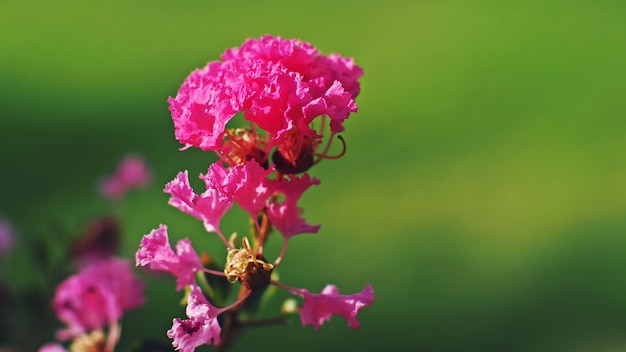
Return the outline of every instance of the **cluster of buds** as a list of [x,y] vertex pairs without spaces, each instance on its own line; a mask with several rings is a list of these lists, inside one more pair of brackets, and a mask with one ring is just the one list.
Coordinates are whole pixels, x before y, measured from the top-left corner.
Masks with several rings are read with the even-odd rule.
[[[245,41],[240,47],[226,50],[219,61],[212,62],[188,75],[175,98],[169,99],[176,138],[184,145],[181,149],[194,147],[213,152],[219,157],[200,178],[206,185],[204,192],[196,193],[190,185],[187,171],[180,172],[163,190],[170,196],[169,204],[202,221],[207,232],[217,234],[226,247],[227,259],[223,266],[208,266],[206,260],[201,260],[188,238],[179,241],[173,250],[169,242],[167,228],[164,224],[143,237],[136,255],[136,264],[175,275],[178,290],[186,289],[187,319],[174,318],[172,327],[167,333],[177,350],[188,352],[203,344],[225,345],[231,327],[238,318],[237,313],[250,297],[273,284],[305,299],[302,308],[297,308],[303,325],[311,324],[316,330],[334,314],[342,315],[352,328],[360,326],[356,316],[362,307],[372,304],[374,297],[373,289],[368,283],[362,292],[342,296],[334,285],[327,285],[319,295],[279,283],[273,274],[285,254],[290,240],[295,234],[318,233],[320,226],[309,224],[303,217],[298,202],[305,191],[321,182],[306,172],[323,159],[340,157],[345,151],[345,142],[338,134],[344,130],[343,123],[357,108],[355,101],[360,89],[358,80],[363,72],[352,60],[335,54],[322,56],[311,44],[298,40],[266,36]],[[235,235],[227,239],[220,227],[221,218],[236,204],[250,215],[251,232],[238,243]],[[239,293],[227,304],[219,300],[214,287],[207,283],[206,275],[220,277],[231,284],[240,283]],[[283,237],[283,248],[275,259],[269,261],[264,254],[264,246],[272,230],[278,231]],[[250,125],[227,129],[228,122],[239,114]],[[342,142],[342,152],[329,156],[331,143],[337,139]],[[226,315],[221,324],[217,317]],[[230,324],[228,329],[222,329],[222,324]]]

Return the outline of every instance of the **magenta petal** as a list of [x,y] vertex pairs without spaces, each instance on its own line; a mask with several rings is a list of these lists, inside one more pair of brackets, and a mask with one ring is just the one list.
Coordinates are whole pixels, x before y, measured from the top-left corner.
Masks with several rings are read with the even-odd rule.
[[320,225],[313,225],[309,224],[301,217],[299,208],[297,207],[295,203],[287,202],[283,204],[272,203],[268,207],[267,214],[273,226],[287,239],[288,239],[297,234],[308,233],[316,233],[320,230]]
[[310,324],[317,330],[322,325],[324,321],[329,321],[332,314],[336,314],[340,315],[346,319],[349,327],[357,328],[361,325],[355,318],[362,307],[371,305],[374,300],[374,293],[370,284],[367,284],[365,288],[362,292],[350,295],[340,295],[338,289],[333,285],[327,285],[320,294],[312,294],[305,290],[298,291],[305,299],[304,304],[301,310],[301,320],[303,326]]
[[240,207],[249,213],[254,218],[258,212],[266,206],[266,202],[272,194],[274,187],[274,183],[266,179],[272,170],[267,170],[262,167],[254,159],[238,165],[225,169],[219,162],[212,164],[207,175],[203,177],[208,184],[217,189],[229,199],[234,199]]
[[344,120],[353,112],[357,111],[357,106],[353,99],[352,95],[345,91],[339,81],[335,81],[325,94],[324,99],[328,108],[327,114],[331,119],[331,130],[334,132],[342,132],[344,129],[342,125]]
[[176,246],[176,254],[172,249],[169,243],[166,225],[162,225],[157,229],[153,230],[150,234],[144,236],[139,249],[136,254],[136,264],[142,266],[149,265],[150,269],[170,272],[177,278],[177,291],[188,285],[195,284],[195,273],[203,269],[200,259],[191,244],[190,240],[186,238],[179,241]]
[[195,203],[198,197],[190,186],[188,176],[188,171],[178,173],[174,180],[170,181],[165,185],[164,192],[171,195],[171,197],[168,202],[171,205],[186,213],[187,213],[201,220],[201,214],[195,210]]
[[194,285],[188,298],[188,304],[186,310],[186,314],[189,319],[185,320],[178,318],[173,319],[173,327],[167,332],[167,336],[173,339],[172,345],[178,350],[185,352],[190,352],[194,351],[196,347],[206,344],[220,344],[220,338],[221,328],[217,319],[218,316],[222,311],[209,303],[202,293],[199,287]]
[[335,81],[339,81],[346,91],[350,93],[353,98],[356,98],[360,91],[360,85],[358,80],[363,74],[363,70],[359,66],[355,64],[353,58],[345,58],[335,53],[327,56],[321,55],[316,57],[309,69],[307,75],[312,81],[316,82],[320,89],[325,90],[329,88]]
[[220,144],[226,123],[241,109],[241,103],[233,99],[229,95],[230,90],[225,81],[224,71],[222,62],[210,62],[202,69],[196,70],[189,75],[180,88],[176,97],[168,100],[175,129],[175,136],[179,141],[187,146],[194,146],[206,150],[216,150]]
[[320,181],[316,178],[311,179],[306,172],[301,178],[292,175],[282,180],[279,184],[277,190],[285,195],[285,201],[281,203],[273,203],[268,206],[267,210],[267,214],[271,222],[287,240],[294,235],[304,233],[317,233],[321,225],[311,225],[307,223],[301,215],[301,211],[297,204],[303,193],[313,185],[319,185]]
[[[190,186],[187,171],[179,172],[175,179],[166,184],[164,192],[171,195],[169,204],[188,214],[189,214],[204,222],[207,231],[220,233],[219,225],[222,217],[232,206],[232,202],[220,195],[218,191],[207,184],[207,190],[200,195],[196,194]],[[206,177],[201,174],[201,178]]]

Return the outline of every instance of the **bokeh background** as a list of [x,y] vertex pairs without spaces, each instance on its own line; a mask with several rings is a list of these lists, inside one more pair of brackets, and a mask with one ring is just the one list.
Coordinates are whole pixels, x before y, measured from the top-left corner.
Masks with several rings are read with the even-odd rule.
[[[0,6],[0,211],[19,230],[18,247],[10,259],[2,258],[2,274],[12,287],[43,288],[46,282],[34,264],[44,255],[62,257],[62,237],[75,235],[87,220],[112,209],[96,192],[97,180],[110,172],[127,151],[143,155],[154,171],[152,186],[129,196],[122,206],[123,240],[121,254],[132,258],[142,235],[166,222],[174,239],[188,236],[204,250],[219,257],[222,246],[196,220],[167,205],[162,186],[185,168],[194,176],[205,170],[215,157],[196,150],[178,151],[166,101],[192,70],[218,58],[223,49],[240,45],[247,38],[270,34],[309,41],[323,52],[353,57],[364,70],[358,111],[346,123],[347,156],[337,161],[325,161],[310,171],[323,181],[302,198],[308,220],[322,224],[321,233],[294,238],[280,270],[283,283],[319,292],[327,282],[336,283],[345,294],[360,291],[368,281],[376,289],[376,303],[360,312],[361,329],[353,330],[338,316],[317,331],[294,324],[245,331],[232,350],[319,351],[366,350],[435,351],[626,351],[626,1],[332,1],[99,1],[55,1],[3,1]],[[170,277],[148,276],[148,305],[124,316],[120,350],[127,350],[134,339],[150,337],[169,343],[165,335],[173,316],[181,316],[180,297]],[[60,326],[56,321],[37,330],[24,328],[18,335],[32,347],[53,339],[53,331]],[[241,219],[234,215],[224,220],[223,230],[243,232]],[[47,304],[27,311],[39,318],[49,314]],[[288,295],[277,294],[272,313]]]

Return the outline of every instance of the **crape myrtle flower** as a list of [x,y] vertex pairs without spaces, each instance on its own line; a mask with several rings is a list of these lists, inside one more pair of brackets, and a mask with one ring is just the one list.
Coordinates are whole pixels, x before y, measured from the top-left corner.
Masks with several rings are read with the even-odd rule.
[[209,303],[198,286],[191,285],[186,310],[186,314],[189,319],[185,320],[178,318],[174,318],[172,328],[167,331],[167,336],[173,339],[172,345],[179,350],[183,352],[194,351],[195,347],[203,345],[220,344],[220,338],[221,328],[217,319],[220,313],[230,308],[220,309],[215,307]]
[[[78,273],[68,278],[59,284],[52,302],[53,309],[60,320],[68,326],[57,332],[57,339],[64,341],[83,337],[93,332],[97,335],[104,327],[109,326],[109,338],[106,345],[113,345],[117,340],[119,332],[118,323],[124,312],[138,307],[144,304],[144,284],[133,275],[130,262],[116,258],[111,258],[94,262],[85,267]],[[91,335],[90,340],[93,340],[95,335]]]
[[[357,108],[355,100],[360,91],[359,79],[364,72],[350,59],[337,54],[323,55],[309,43],[300,40],[265,36],[257,39],[248,39],[239,47],[226,50],[219,61],[210,62],[203,68],[193,71],[183,83],[175,97],[168,100],[177,139],[183,144],[182,150],[192,147],[214,152],[220,159],[208,167],[207,173],[198,175],[205,185],[205,191],[195,192],[190,185],[187,171],[181,172],[165,186],[164,192],[170,195],[169,204],[203,222],[206,232],[217,234],[225,245],[227,253],[225,265],[221,266],[203,251],[202,261],[187,238],[178,241],[175,253],[169,242],[165,224],[144,236],[136,255],[136,264],[171,273],[176,279],[178,291],[186,287],[187,319],[175,318],[172,327],[167,333],[177,350],[190,351],[203,344],[219,345],[222,351],[234,328],[247,324],[238,313],[258,304],[268,285],[279,287],[303,299],[302,307],[289,310],[299,312],[302,325],[312,325],[316,330],[333,315],[343,316],[351,328],[359,328],[357,317],[362,307],[372,305],[375,293],[369,283],[360,293],[341,295],[335,285],[328,285],[317,295],[305,289],[290,287],[278,282],[275,269],[280,265],[292,236],[307,233],[318,233],[320,226],[311,224],[304,219],[299,203],[304,193],[321,180],[308,175],[308,170],[323,159],[340,158],[346,151],[345,141],[338,133],[344,131],[343,123]],[[221,230],[221,218],[236,204],[249,215],[250,233],[242,238],[238,247],[236,231],[228,241]],[[274,230],[283,236],[283,247],[273,261],[266,258],[263,245]],[[221,285],[219,276],[232,284],[241,283],[236,299],[229,295],[228,284]],[[329,151],[335,136],[342,142],[343,149],[338,155],[330,156]],[[250,125],[231,128],[226,126],[237,114]]]
[[137,155],[129,154],[122,159],[114,173],[100,182],[100,192],[105,198],[112,199],[117,199],[122,197],[133,189],[143,187],[148,184],[151,178],[151,173],[143,159]]
[[193,248],[188,238],[182,239],[176,244],[176,254],[172,249],[169,243],[167,229],[167,225],[161,225],[158,229],[153,230],[150,234],[144,236],[141,242],[141,246],[136,255],[136,264],[143,266],[149,265],[150,269],[154,270],[167,271],[176,277],[177,281],[177,290],[181,290],[184,286],[195,284],[195,276],[196,272],[204,270],[199,257]]
[[[333,135],[344,130],[343,121],[358,109],[354,100],[360,91],[359,79],[364,71],[350,58],[343,58],[337,54],[323,55],[309,43],[295,39],[287,39],[267,35],[257,39],[248,39],[239,47],[226,50],[219,61],[209,62],[204,68],[193,71],[182,84],[175,98],[169,98],[170,109],[177,139],[184,145],[183,150],[192,147],[214,151],[230,166],[255,158],[262,166],[266,163],[271,147],[278,146],[273,159],[279,170],[285,173],[297,173],[305,171],[314,163],[313,155],[324,158],[327,154],[315,152],[321,141],[326,118],[330,118],[330,130]],[[226,129],[227,123],[239,112],[251,123],[249,128]],[[318,128],[311,124],[316,120],[320,121]],[[256,126],[266,134],[263,138]]]

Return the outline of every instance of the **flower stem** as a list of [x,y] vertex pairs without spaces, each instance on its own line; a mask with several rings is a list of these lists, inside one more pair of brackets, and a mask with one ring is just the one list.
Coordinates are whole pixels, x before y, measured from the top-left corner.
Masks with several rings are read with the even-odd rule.
[[279,255],[275,261],[274,261],[273,265],[276,266],[280,263],[286,251],[288,243],[288,238],[285,238],[283,244],[281,251]]
[[239,292],[237,301],[230,305],[226,307],[221,308],[221,310],[226,312],[225,317],[224,326],[222,330],[221,338],[221,342],[216,346],[215,351],[217,352],[221,352],[225,351],[228,345],[235,330],[239,325],[238,312],[242,304],[252,291],[241,285],[241,289]]
[[264,243],[271,227],[271,223],[269,219],[265,210],[263,210],[261,214],[262,221],[258,229],[258,244],[257,255],[263,255]]

